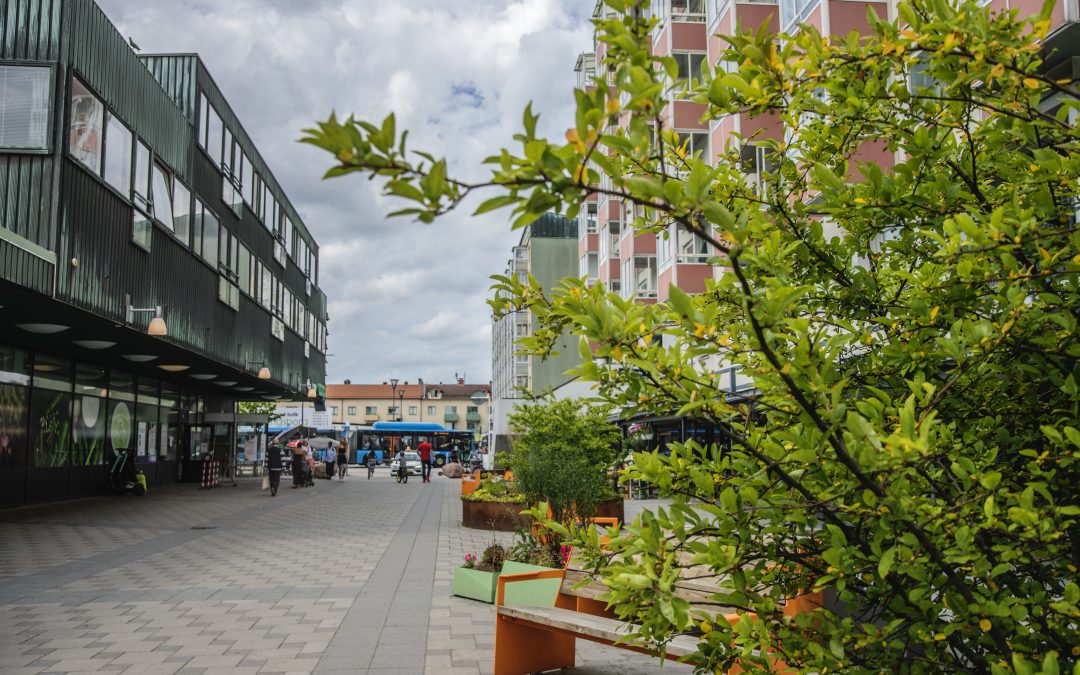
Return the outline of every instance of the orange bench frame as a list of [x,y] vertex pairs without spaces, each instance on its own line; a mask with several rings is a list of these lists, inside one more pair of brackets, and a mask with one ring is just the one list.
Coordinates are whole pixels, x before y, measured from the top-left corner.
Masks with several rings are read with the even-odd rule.
[[[498,607],[505,605],[505,588],[508,583],[544,579],[564,579],[564,569],[499,575],[495,602],[496,612],[494,659],[494,675],[527,675],[536,672],[576,667],[576,639],[580,638],[630,651],[657,656],[655,651],[638,646],[613,642],[565,629],[538,625],[498,613]],[[572,610],[585,614],[616,618],[603,601],[562,593],[561,588],[555,599],[554,607]],[[786,599],[783,612],[786,617],[822,607],[822,592],[817,592]],[[789,670],[784,662],[776,661],[775,672],[783,673]],[[728,614],[723,617],[732,625],[740,619],[740,614]],[[744,670],[737,664],[727,671],[729,675],[740,673]]]

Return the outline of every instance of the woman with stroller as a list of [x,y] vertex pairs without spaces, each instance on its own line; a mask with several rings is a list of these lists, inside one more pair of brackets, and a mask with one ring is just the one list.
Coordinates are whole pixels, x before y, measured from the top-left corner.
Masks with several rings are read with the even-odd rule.
[[292,488],[295,489],[302,486],[305,482],[306,464],[303,441],[301,440],[292,448],[292,469],[293,483]]

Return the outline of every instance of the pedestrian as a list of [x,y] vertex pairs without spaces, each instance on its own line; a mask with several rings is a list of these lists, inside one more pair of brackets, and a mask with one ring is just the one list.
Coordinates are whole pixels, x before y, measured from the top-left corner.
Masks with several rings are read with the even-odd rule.
[[330,441],[323,453],[323,459],[325,463],[326,478],[332,480],[334,477],[334,470],[337,452],[334,441]]
[[304,476],[306,469],[306,465],[304,455],[303,441],[299,441],[292,449],[292,457],[293,489],[300,487],[304,484]]
[[339,480],[344,480],[348,465],[348,458],[349,448],[347,440],[343,438],[337,449],[337,454],[338,476]]
[[432,447],[426,438],[421,438],[421,441],[417,449],[421,462],[423,482],[427,483],[430,482],[431,469]]
[[266,462],[270,483],[270,487],[271,497],[276,496],[280,483],[280,479],[283,466],[281,451],[281,447],[272,443],[268,448]]

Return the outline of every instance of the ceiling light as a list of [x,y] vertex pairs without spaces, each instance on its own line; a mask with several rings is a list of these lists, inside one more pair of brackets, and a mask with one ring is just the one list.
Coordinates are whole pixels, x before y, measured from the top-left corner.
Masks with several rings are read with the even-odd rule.
[[220,381],[216,383],[218,384],[218,385],[227,387],[236,385],[238,383],[235,381]]
[[42,372],[53,372],[60,369],[59,365],[44,363],[36,363],[33,368],[35,371]]
[[101,350],[110,348],[116,345],[117,342],[97,340],[75,340],[73,343],[86,349],[95,350]]
[[212,380],[218,376],[215,374],[209,374],[202,373],[198,374],[193,374],[189,375],[194,379],[207,381],[205,380]]
[[28,332],[38,334],[53,334],[62,332],[71,328],[65,325],[44,323],[26,323],[24,324],[15,324],[21,329]]
[[181,372],[187,370],[191,367],[186,365],[172,364],[163,364],[158,366],[159,368],[168,372],[176,373]]
[[130,355],[123,355],[123,358],[130,361],[138,363],[143,363],[148,362],[159,358],[155,355],[132,354]]
[[254,387],[236,387],[236,390],[239,391],[245,392],[249,392],[254,390]]

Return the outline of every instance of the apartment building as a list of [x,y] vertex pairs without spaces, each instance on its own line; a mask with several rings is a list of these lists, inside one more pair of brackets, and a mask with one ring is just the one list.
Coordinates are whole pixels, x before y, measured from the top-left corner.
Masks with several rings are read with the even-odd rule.
[[[557,348],[558,354],[543,360],[530,356],[517,354],[515,341],[532,333],[534,317],[526,309],[495,320],[492,327],[492,386],[493,414],[490,444],[497,451],[508,450],[508,417],[523,391],[538,395],[556,389],[573,379],[565,373],[579,363],[580,359],[576,343],[571,337],[562,337]],[[531,273],[545,291],[551,290],[561,279],[579,275],[580,249],[578,223],[554,214],[546,214],[523,230],[520,241],[507,264],[505,275],[525,282]]]
[[[728,45],[721,35],[764,27],[767,32],[792,34],[809,25],[831,40],[841,41],[851,32],[869,33],[868,10],[892,19],[896,16],[896,0],[653,0],[647,11],[658,20],[651,36],[653,54],[673,57],[679,69],[674,83],[700,77],[701,69],[709,64],[728,71],[736,66],[722,59]],[[579,216],[578,240],[579,274],[639,303],[666,301],[673,285],[689,293],[703,293],[707,280],[724,273],[724,268],[708,264],[714,252],[704,240],[674,223],[663,235],[636,232],[632,226],[636,215],[632,206],[606,194],[594,194],[588,199]],[[761,140],[783,140],[785,131],[778,117],[767,115],[731,114],[715,120],[702,121],[705,106],[675,95],[661,115],[665,128],[675,131],[690,152],[699,152],[716,164],[737,151],[739,167],[750,184],[762,186],[762,175],[771,162]],[[1080,0],[1056,0],[1052,10],[1052,28],[1045,42],[1045,66],[1059,79],[1080,80]],[[596,75],[611,77],[602,67],[608,46],[595,39],[593,52],[579,55],[575,67],[578,87],[589,90],[596,86]],[[649,421],[655,439],[680,440],[695,434],[696,421],[673,417]],[[1042,10],[1038,0],[993,0],[984,3],[987,12],[1016,11],[1028,17]],[[896,161],[882,142],[866,142],[855,159],[889,167]],[[736,370],[715,363],[732,393],[750,385]],[[597,1],[593,18],[615,18],[615,11]],[[586,394],[578,385],[563,386],[558,395],[578,396]],[[1061,103],[1053,98],[1044,101],[1046,111],[1054,111]],[[624,115],[618,126],[629,125],[629,117]]]
[[318,288],[318,246],[200,58],[194,54],[139,56],[92,0],[1,0],[0,18],[0,320],[6,328],[0,336],[0,506],[92,495],[102,489],[105,465],[120,449],[134,452],[152,487],[197,478],[202,457],[210,452],[224,462],[236,448],[236,401],[299,398],[325,381],[326,297]]
[[[332,428],[343,432],[347,426],[351,431],[378,422],[395,421],[414,423],[435,423],[452,430],[472,430],[478,436],[486,434],[490,426],[491,412],[491,386],[487,384],[469,384],[459,377],[452,383],[426,383],[421,379],[414,382],[390,381],[372,384],[354,384],[350,381],[326,386],[326,413],[324,417]],[[310,425],[312,406],[303,402],[289,402],[278,405],[278,414],[291,419],[303,419],[303,407],[307,410]]]

